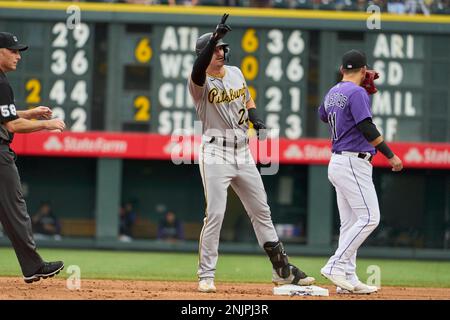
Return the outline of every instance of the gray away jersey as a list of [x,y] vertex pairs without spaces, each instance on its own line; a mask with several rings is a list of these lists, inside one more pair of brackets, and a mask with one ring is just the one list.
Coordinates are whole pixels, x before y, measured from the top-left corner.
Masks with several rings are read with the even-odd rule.
[[243,75],[239,68],[232,66],[225,66],[225,74],[223,78],[215,78],[207,73],[205,83],[202,87],[197,85],[189,77],[188,84],[189,90],[196,108],[197,114],[203,125],[203,134],[211,136],[219,136],[226,137],[235,136],[240,140],[247,137],[248,123],[248,114],[246,105],[250,98],[250,94]]

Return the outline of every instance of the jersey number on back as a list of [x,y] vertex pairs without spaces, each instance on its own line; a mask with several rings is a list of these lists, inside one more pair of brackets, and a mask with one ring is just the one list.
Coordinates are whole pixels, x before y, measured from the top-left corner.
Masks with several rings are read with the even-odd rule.
[[334,112],[328,114],[328,122],[331,128],[331,138],[334,140],[338,140],[338,137],[336,127],[336,112]]

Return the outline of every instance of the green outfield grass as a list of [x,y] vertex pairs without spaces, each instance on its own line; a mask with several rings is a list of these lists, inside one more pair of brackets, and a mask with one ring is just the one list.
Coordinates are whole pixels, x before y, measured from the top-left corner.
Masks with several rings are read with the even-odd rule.
[[[67,270],[69,265],[78,265],[81,269],[81,278],[112,279],[128,279],[181,281],[196,281],[197,254],[191,253],[124,252],[120,251],[41,249],[40,254],[47,260],[64,260]],[[378,265],[381,271],[381,285],[388,286],[433,287],[450,287],[450,262],[430,261],[368,259],[358,259],[358,274],[361,280],[365,282],[369,275],[366,271],[369,265]],[[271,281],[271,266],[266,255],[241,255],[221,254],[219,258],[216,275],[216,281],[267,283]],[[327,262],[327,257],[296,257],[291,257],[291,262],[300,267],[310,275],[315,276],[319,284],[328,284],[328,281],[320,277],[320,268]],[[21,276],[20,270],[15,254],[11,248],[0,248],[0,276]],[[61,276],[70,275],[64,272]]]

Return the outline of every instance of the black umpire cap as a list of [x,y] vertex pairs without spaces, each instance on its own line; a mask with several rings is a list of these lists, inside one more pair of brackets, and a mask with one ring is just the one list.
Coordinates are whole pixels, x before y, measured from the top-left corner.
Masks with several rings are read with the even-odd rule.
[[348,51],[343,55],[342,60],[342,68],[348,70],[357,69],[365,66],[368,67],[367,62],[366,56],[363,52],[358,50],[353,49],[349,51]]
[[14,35],[8,32],[0,32],[0,48],[7,48],[7,49],[23,51],[28,49],[28,46],[27,46],[23,44],[19,43],[18,38]]

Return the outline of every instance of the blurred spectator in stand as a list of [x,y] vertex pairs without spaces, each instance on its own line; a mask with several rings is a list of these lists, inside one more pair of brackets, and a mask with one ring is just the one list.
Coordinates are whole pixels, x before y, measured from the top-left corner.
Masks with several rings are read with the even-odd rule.
[[[366,0],[356,0],[355,3],[356,1],[355,5],[355,9],[358,11],[366,11],[368,7],[368,4]],[[381,11],[381,8],[380,9]]]
[[238,0],[223,0],[219,1],[219,3],[221,6],[240,6],[240,2],[242,1]]
[[[273,8],[289,8],[323,10],[366,11],[369,6],[374,5],[378,6],[381,12],[389,12],[395,14],[411,14],[422,13],[427,16],[431,13],[446,14],[450,14],[450,0],[102,0],[102,2],[115,3],[128,3],[133,4],[156,5],[160,4],[173,6],[177,5],[182,6],[211,6],[242,7]],[[94,2],[97,0],[72,0],[82,2]]]
[[217,6],[236,7],[243,6],[243,4],[244,0],[198,0],[197,2],[198,4],[196,5],[205,6]]
[[350,0],[336,0],[335,3],[336,10],[343,10],[347,7],[353,6],[352,5],[352,1]]
[[52,210],[51,206],[49,202],[42,202],[36,213],[31,217],[33,231],[36,239],[44,239],[53,238],[56,240],[61,240],[61,229],[59,220],[54,214]]
[[270,8],[273,6],[272,0],[250,0],[249,3],[249,7]]
[[172,211],[168,211],[158,225],[158,232],[157,236],[159,240],[162,240],[170,242],[176,242],[180,240],[184,240],[184,235],[182,223],[177,219],[175,213]]
[[151,5],[156,5],[160,3],[158,0],[103,0],[103,2],[115,2],[133,4]]
[[171,6],[178,5],[192,6],[196,6],[199,5],[199,0],[168,0],[168,4]]
[[405,5],[402,0],[390,0],[387,5],[387,9],[389,13],[400,14],[404,14],[405,12]]
[[119,240],[123,242],[132,242],[132,228],[136,220],[137,216],[133,206],[133,202],[127,202],[120,207],[119,216],[120,219],[119,224]]
[[[417,12],[417,7],[420,6],[421,12],[425,15],[430,15],[430,13],[429,9],[425,3],[424,4],[424,0],[406,0],[405,3],[405,12],[411,15],[416,14]],[[431,5],[433,1],[428,1],[430,4]]]
[[381,12],[387,12],[387,0],[373,0],[368,2],[368,5],[375,5],[379,7]]

